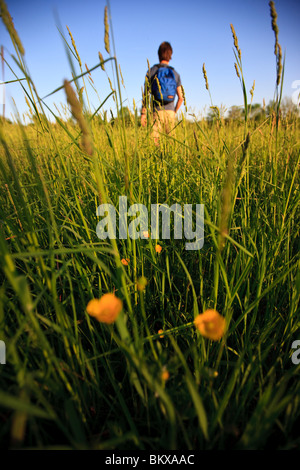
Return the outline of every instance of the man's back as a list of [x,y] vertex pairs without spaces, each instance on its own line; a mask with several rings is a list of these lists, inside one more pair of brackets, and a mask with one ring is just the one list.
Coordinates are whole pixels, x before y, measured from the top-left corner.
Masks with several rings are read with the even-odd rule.
[[178,87],[181,87],[181,79],[179,74],[174,68],[162,63],[163,64],[156,64],[151,67],[147,72],[146,76],[149,82],[150,89],[152,89],[152,85],[155,85],[155,77],[157,74],[160,68],[167,68],[171,69],[174,75],[175,81],[176,82],[175,89],[174,98],[172,101],[168,102],[162,102],[162,100],[158,99],[154,99],[153,101],[153,105],[154,109],[158,109],[174,111],[175,109],[175,100],[176,92]]

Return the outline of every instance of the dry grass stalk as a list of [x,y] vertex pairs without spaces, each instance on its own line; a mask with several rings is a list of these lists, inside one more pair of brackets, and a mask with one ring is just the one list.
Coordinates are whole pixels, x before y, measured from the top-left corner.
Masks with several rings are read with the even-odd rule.
[[14,26],[11,15],[10,14],[4,1],[5,0],[0,0],[0,11],[3,22],[13,42],[16,46],[21,54],[21,55],[25,55],[25,51],[18,34]]
[[272,20],[272,29],[274,32],[275,36],[275,40],[274,53],[276,57],[277,65],[277,75],[276,82],[277,86],[279,85],[281,80],[282,64],[282,50],[278,40],[279,29],[277,23],[277,13],[275,7],[274,1],[270,1],[269,4],[270,8],[270,12]]
[[80,67],[80,69],[82,65],[80,57],[78,52],[76,46],[74,39],[70,30],[68,27],[69,26],[66,26],[70,37],[71,39],[72,44],[78,61]]
[[104,62],[103,64],[104,60],[103,55],[102,56],[101,52],[98,52],[100,62],[102,70],[105,71]]
[[255,86],[255,81],[254,79],[252,87],[250,91],[251,99],[251,103],[253,99],[253,97]]
[[238,53],[239,59],[241,59],[241,51],[238,44],[238,38],[237,38],[235,30],[232,24],[230,24],[231,29],[234,41],[234,45],[236,49],[236,50]]
[[85,62],[85,67],[88,73],[88,75],[90,80],[94,85],[94,82],[92,78],[91,73],[86,63]]
[[203,70],[203,77],[204,75],[206,89],[209,90],[209,86],[208,82],[207,75],[205,67],[205,63],[203,63],[202,72]]
[[163,100],[163,96],[161,90],[161,86],[159,81],[157,77],[158,76],[155,76],[155,80],[157,84],[158,89],[162,102]]
[[124,88],[125,88],[125,86],[123,76],[121,70],[120,63],[119,65],[119,69],[121,80],[121,82]]
[[221,202],[221,209],[220,222],[219,229],[220,227],[219,246],[219,250],[222,251],[225,245],[226,236],[229,232],[228,226],[231,209],[232,190],[233,178],[233,172],[234,174],[233,165],[233,159],[231,154],[228,159],[227,168],[226,178],[224,186],[222,191]]
[[238,78],[240,78],[240,76],[237,65],[238,64],[234,63],[235,70]]
[[108,10],[107,6],[105,6],[104,15],[104,19],[105,33],[104,38],[105,48],[108,54],[110,54],[110,50],[109,35],[109,31],[108,14]]
[[269,4],[270,8],[270,12],[272,20],[272,30],[274,31],[275,37],[275,45],[274,52],[277,57],[278,47],[278,35],[279,31],[277,23],[277,11],[276,13],[275,5],[273,1],[270,1]]
[[81,145],[83,150],[90,156],[93,154],[93,147],[92,142],[89,131],[88,126],[82,112],[82,107],[69,81],[65,80],[64,82],[64,86],[68,102],[70,106],[72,114],[79,126],[82,133]]
[[279,43],[278,44],[277,62],[277,78],[276,80],[277,86],[279,85],[281,80],[282,66],[282,49]]

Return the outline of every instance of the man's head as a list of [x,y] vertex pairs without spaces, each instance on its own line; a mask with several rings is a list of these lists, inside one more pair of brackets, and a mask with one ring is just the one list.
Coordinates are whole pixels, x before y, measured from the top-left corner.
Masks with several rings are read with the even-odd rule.
[[164,42],[160,44],[158,51],[159,60],[160,62],[163,60],[167,61],[169,62],[171,60],[173,51],[170,43],[168,42]]

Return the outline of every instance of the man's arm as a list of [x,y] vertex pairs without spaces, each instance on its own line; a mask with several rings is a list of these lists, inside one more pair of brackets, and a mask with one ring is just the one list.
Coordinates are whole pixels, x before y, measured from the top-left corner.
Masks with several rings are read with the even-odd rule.
[[177,113],[182,104],[184,100],[182,91],[182,87],[180,86],[178,86],[177,89],[177,94],[178,98],[175,109],[175,113]]
[[147,122],[147,115],[146,108],[143,107],[141,113],[141,124],[144,128],[146,126]]

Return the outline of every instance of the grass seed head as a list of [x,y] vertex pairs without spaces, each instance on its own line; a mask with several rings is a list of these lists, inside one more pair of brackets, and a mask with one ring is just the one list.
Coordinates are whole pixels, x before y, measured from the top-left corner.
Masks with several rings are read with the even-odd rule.
[[76,95],[76,94],[69,81],[65,80],[64,83],[65,92],[67,97],[67,100],[71,108],[71,112],[73,116],[77,122],[81,130],[82,134],[81,142],[83,150],[89,155],[93,155],[93,148],[88,126],[82,112],[82,107]]
[[205,67],[205,63],[203,63],[202,72],[203,70],[203,77],[204,75],[206,89],[209,90],[209,86],[208,82],[207,75]]
[[234,41],[234,45],[236,50],[238,53],[239,59],[241,59],[241,51],[238,44],[238,39],[234,28],[232,24],[230,24],[231,29]]
[[276,80],[277,86],[279,85],[281,80],[282,66],[282,49],[278,41],[279,27],[278,29],[277,20],[277,13],[275,7],[274,1],[270,1],[269,3],[272,22],[271,21],[272,27],[273,32],[274,30],[275,40],[274,53],[276,57],[277,64],[276,65],[277,71],[277,75]]
[[98,52],[100,62],[101,66],[101,68],[104,72],[105,71],[104,62],[103,64],[104,60],[103,55],[102,56],[101,52]]
[[123,77],[120,64],[119,65],[119,70],[121,81],[122,84],[125,89],[125,87],[124,81]]
[[15,44],[21,55],[25,55],[25,51],[18,34],[15,28],[13,23],[12,18],[7,8],[6,4],[4,0],[0,0],[0,11],[3,22],[10,36],[13,43]]
[[74,39],[70,30],[68,27],[69,26],[66,26],[70,37],[71,39],[72,44],[78,61],[80,67],[80,69],[82,65],[80,57],[78,52],[76,46]]
[[157,82],[158,89],[161,99],[162,101],[163,99],[163,94],[162,96],[161,86],[157,76],[155,76],[156,84]]
[[109,31],[108,14],[108,10],[107,6],[105,6],[104,15],[104,20],[105,32],[104,36],[105,50],[106,50],[109,55],[110,53],[110,48],[109,35]]
[[240,78],[240,73],[239,75],[238,67],[236,63],[234,63],[235,70],[238,78]]
[[277,13],[275,7],[275,5],[273,1],[270,1],[269,4],[270,8],[270,12],[272,20],[271,25],[272,23],[272,30],[274,31],[275,37],[275,47],[274,51],[275,55],[277,55],[278,49],[278,35],[279,31],[277,23]]
[[253,96],[255,87],[255,81],[254,79],[252,87],[250,91],[251,98],[251,102],[253,100]]
[[182,93],[183,97],[183,101],[185,109],[186,113],[187,112],[187,108],[186,97],[184,88],[181,84]]
[[89,79],[90,79],[92,83],[94,83],[92,77],[91,73],[86,63],[85,62],[85,67],[88,73]]
[[279,43],[278,44],[277,51],[278,49],[277,58],[277,81],[276,79],[277,86],[279,85],[281,80],[282,66],[282,49]]

